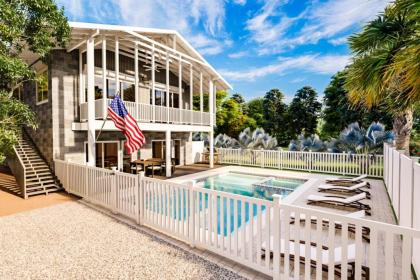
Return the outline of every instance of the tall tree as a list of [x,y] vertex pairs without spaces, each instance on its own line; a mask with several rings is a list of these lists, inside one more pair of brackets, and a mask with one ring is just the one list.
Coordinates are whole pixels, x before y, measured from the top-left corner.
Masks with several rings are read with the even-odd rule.
[[293,139],[303,132],[307,135],[315,134],[317,126],[317,121],[321,108],[321,103],[317,99],[317,94],[315,90],[309,86],[305,86],[297,91],[297,92],[291,103],[289,104],[287,112],[288,130],[288,137]]
[[324,92],[324,108],[322,112],[322,117],[323,123],[320,134],[322,138],[338,137],[341,131],[351,123],[358,122],[362,127],[367,127],[374,121],[378,121],[385,125],[388,129],[392,126],[392,115],[386,112],[385,108],[382,106],[377,106],[371,110],[367,110],[360,106],[355,106],[351,104],[347,97],[347,92],[344,87],[346,75],[345,71],[341,71],[334,75]]
[[70,34],[70,30],[63,9],[59,10],[53,0],[0,0],[0,141],[1,145],[0,150],[0,163],[5,157],[17,142],[21,126],[26,124],[32,127],[36,127],[35,115],[30,111],[29,107],[12,97],[12,87],[18,83],[24,81],[33,80],[35,77],[34,73],[20,56],[23,50],[29,50],[39,55],[45,61],[50,50],[57,46],[64,46]]
[[257,127],[265,127],[264,111],[263,107],[264,99],[259,97],[260,98],[255,98],[246,103],[247,112],[246,112],[249,117],[254,119]]
[[287,107],[284,101],[284,94],[280,90],[276,89],[272,89],[266,93],[263,100],[263,113],[265,121],[264,126],[265,131],[271,135],[277,138],[279,145],[287,145],[289,140],[285,138],[286,127],[285,120],[285,115]]
[[398,0],[391,4],[374,20],[368,23],[361,32],[350,37],[350,47],[353,53],[353,61],[348,70],[345,87],[349,91],[348,95],[351,102],[362,105],[370,109],[374,106],[385,102],[394,115],[393,130],[395,134],[397,148],[408,151],[413,122],[413,107],[420,102],[420,79],[418,73],[420,73],[420,21],[420,3],[416,0]]

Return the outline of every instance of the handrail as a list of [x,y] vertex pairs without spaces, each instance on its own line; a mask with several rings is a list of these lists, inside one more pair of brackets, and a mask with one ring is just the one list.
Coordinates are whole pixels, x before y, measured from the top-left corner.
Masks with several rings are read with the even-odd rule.
[[[210,125],[210,112],[204,112],[182,108],[177,108],[158,105],[153,105],[148,103],[125,101],[124,102],[129,113],[138,121],[161,123],[187,124],[192,125]],[[103,99],[98,99],[94,101],[95,113],[95,118],[104,119],[104,114],[102,106]],[[80,120],[87,120],[88,103],[86,102],[80,104]],[[107,104],[109,104],[113,99],[107,99]]]
[[21,188],[21,190],[22,194],[25,199],[27,198],[26,189],[26,169],[24,164],[20,156],[15,147],[16,146],[13,146],[13,150],[15,154],[15,157],[8,162],[10,168],[15,177],[18,184]]

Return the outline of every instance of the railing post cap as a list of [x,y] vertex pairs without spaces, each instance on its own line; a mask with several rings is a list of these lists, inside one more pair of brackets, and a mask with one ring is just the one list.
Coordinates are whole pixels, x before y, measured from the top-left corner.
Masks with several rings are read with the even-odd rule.
[[273,202],[277,203],[281,203],[280,202],[282,198],[282,196],[278,194],[274,194],[272,195],[273,199]]

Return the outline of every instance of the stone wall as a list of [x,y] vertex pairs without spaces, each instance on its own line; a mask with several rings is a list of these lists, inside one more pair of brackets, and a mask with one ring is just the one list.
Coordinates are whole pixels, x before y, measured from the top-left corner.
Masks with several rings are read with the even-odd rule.
[[78,77],[78,52],[74,51],[68,54],[65,50],[53,50],[50,55],[50,72],[51,86],[50,91],[52,95],[52,115],[53,137],[53,154],[55,158],[77,162],[84,162],[84,142],[87,138],[87,132],[75,131],[72,130],[72,124],[78,117],[79,80]]
[[[52,105],[51,90],[49,90],[48,95],[48,101],[45,103],[37,105],[36,96],[36,82],[27,82],[23,84],[23,89],[22,101],[29,105],[31,109],[35,112],[38,124],[38,128],[35,130],[29,129],[27,130],[29,134],[39,149],[42,154],[50,164],[53,159],[53,154],[52,143],[53,139],[52,134]],[[50,77],[51,70],[52,69],[48,68],[48,74]],[[51,82],[49,79],[49,89],[51,89]]]

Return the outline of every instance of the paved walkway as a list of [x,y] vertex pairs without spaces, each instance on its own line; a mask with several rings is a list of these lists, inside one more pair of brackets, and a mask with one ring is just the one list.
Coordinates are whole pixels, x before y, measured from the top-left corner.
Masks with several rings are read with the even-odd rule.
[[0,217],[10,215],[17,213],[50,206],[65,202],[72,201],[78,199],[74,196],[69,195],[64,192],[54,193],[46,195],[40,195],[31,197],[25,200],[16,192],[19,188],[13,175],[11,174],[9,169],[1,165],[0,170]]

